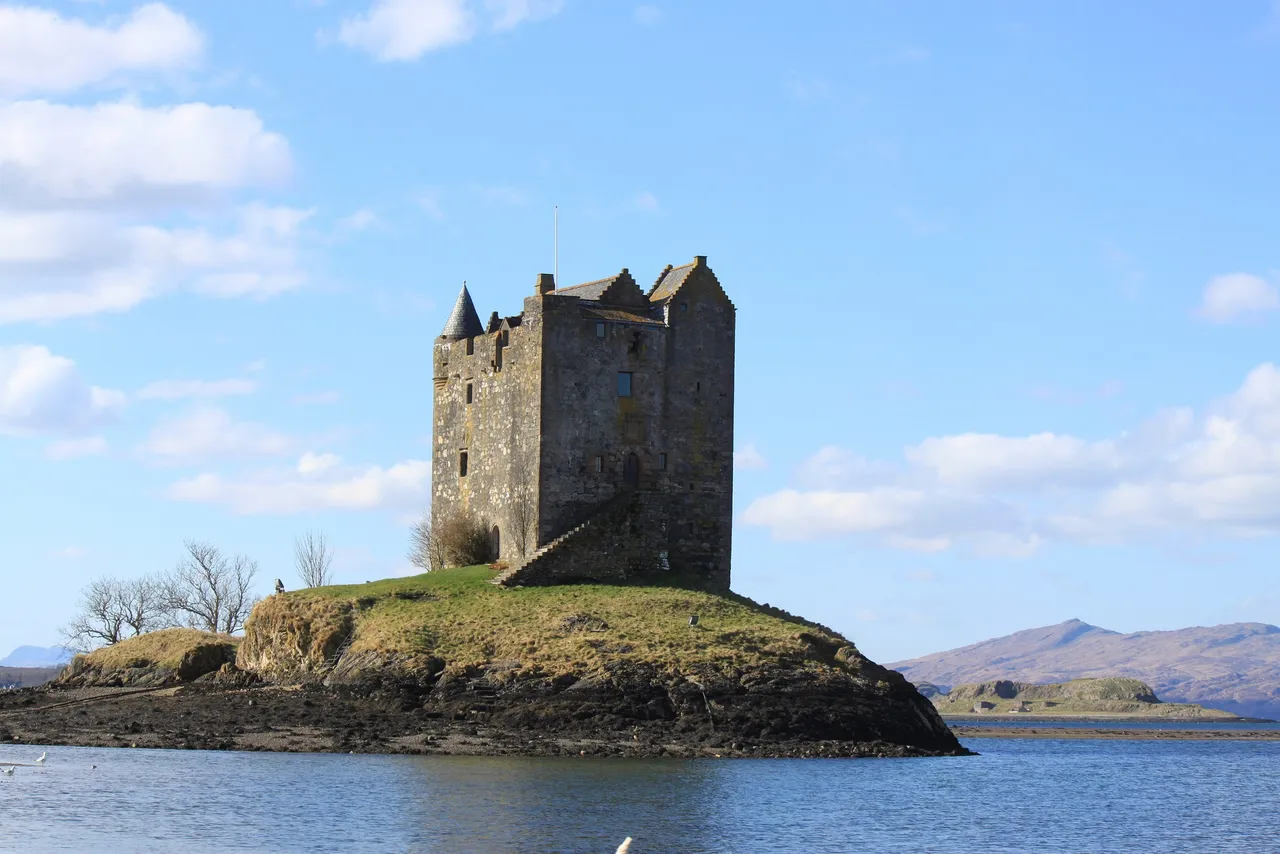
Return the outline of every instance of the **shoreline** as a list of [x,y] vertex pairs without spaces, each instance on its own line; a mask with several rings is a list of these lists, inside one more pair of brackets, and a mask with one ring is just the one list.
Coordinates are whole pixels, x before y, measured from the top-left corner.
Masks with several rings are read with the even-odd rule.
[[933,750],[869,738],[862,740],[747,737],[729,730],[690,725],[694,722],[596,717],[584,720],[538,716],[531,706],[527,727],[505,725],[486,712],[442,713],[420,707],[406,708],[364,696],[312,686],[260,685],[240,688],[170,687],[145,690],[99,689],[24,692],[0,699],[0,756],[9,755],[8,745],[225,750],[273,752],[476,756],[684,758],[897,758],[972,754],[955,742],[956,750]]
[[1088,727],[1054,727],[1050,725],[1041,727],[965,726],[951,726],[952,730],[958,739],[1063,739],[1086,740],[1192,740],[1215,741],[1280,741],[1280,730],[1216,729],[1155,729]]
[[959,714],[939,714],[949,725],[954,721],[962,724],[984,722],[993,720],[1006,721],[1022,720],[1029,721],[1048,721],[1047,726],[1052,726],[1057,723],[1151,723],[1186,724],[1200,723],[1209,724],[1272,724],[1278,722],[1270,719],[1233,716],[1178,717],[1166,716],[1150,716],[1100,713],[1087,715],[1083,714],[1065,714],[1061,715],[1022,713]]

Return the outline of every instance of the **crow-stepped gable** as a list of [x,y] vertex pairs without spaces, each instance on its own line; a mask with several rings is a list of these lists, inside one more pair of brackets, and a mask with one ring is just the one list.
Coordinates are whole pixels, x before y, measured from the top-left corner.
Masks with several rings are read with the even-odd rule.
[[723,590],[730,586],[735,309],[702,255],[690,264],[666,268],[646,294],[625,268],[617,276],[557,289],[552,275],[542,273],[519,315],[502,317],[495,311],[483,325],[465,285],[434,349],[433,495],[432,520],[436,530],[457,517],[487,525],[492,558],[506,566],[496,581],[509,586],[619,580],[677,573],[696,576]]

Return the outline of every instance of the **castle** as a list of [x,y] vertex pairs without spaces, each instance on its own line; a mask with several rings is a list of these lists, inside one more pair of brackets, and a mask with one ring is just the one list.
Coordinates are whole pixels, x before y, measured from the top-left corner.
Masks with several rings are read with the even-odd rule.
[[460,516],[490,526],[490,557],[506,566],[496,581],[509,585],[621,580],[675,573],[695,577],[720,590],[729,588],[732,514],[735,309],[702,255],[691,263],[665,269],[646,294],[625,268],[610,278],[558,289],[551,274],[540,274],[520,314],[502,318],[496,311],[483,325],[465,285],[434,349],[432,520],[435,527]]

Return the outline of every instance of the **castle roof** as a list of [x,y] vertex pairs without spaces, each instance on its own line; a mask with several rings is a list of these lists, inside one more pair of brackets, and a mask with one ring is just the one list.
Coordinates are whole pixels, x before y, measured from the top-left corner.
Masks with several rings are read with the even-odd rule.
[[582,312],[582,316],[594,319],[622,323],[662,326],[665,322],[659,317],[651,316],[641,309],[632,309],[608,307],[593,307],[585,307]]
[[440,337],[455,340],[484,334],[484,329],[468,291],[464,283],[453,309],[445,325]]
[[627,269],[623,268],[618,274],[604,279],[558,289],[554,293],[558,295],[573,296],[583,300],[613,305],[642,307],[647,305],[645,295]]
[[653,288],[649,292],[648,297],[651,302],[660,302],[672,298],[683,284],[685,280],[695,267],[697,261],[677,267],[668,266],[659,277]]

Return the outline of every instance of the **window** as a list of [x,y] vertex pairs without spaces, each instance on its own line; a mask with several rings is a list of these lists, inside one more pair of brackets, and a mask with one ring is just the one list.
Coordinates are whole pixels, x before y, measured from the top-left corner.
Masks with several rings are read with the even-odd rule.
[[599,473],[603,472],[603,456],[598,455],[594,459],[594,468],[595,472]]
[[628,372],[619,372],[617,382],[617,392],[619,397],[628,397],[632,396],[632,373]]
[[465,392],[466,404],[472,404],[473,400],[473,383],[467,383]]
[[700,385],[701,387],[700,381],[699,381],[695,383],[695,392],[700,393]]
[[474,339],[469,337],[466,341],[466,355],[474,355]]
[[680,311],[685,312],[688,310],[688,303],[683,301],[680,305]]
[[468,455],[467,451],[461,451],[459,455],[459,477],[466,477],[468,472]]
[[597,322],[595,329],[596,333],[596,337],[601,339],[605,337],[606,326],[604,322]]
[[658,466],[659,470],[665,471],[667,468],[667,453],[660,453],[658,456]]

